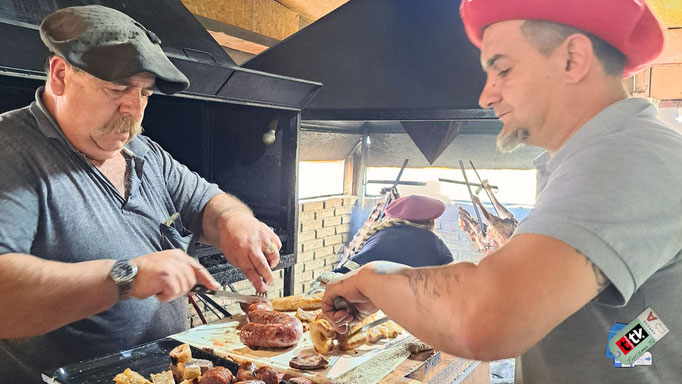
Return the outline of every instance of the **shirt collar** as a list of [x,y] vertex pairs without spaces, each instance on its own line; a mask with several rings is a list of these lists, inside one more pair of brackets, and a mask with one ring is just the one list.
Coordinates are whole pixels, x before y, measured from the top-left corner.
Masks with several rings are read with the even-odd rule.
[[648,100],[640,98],[628,98],[617,102],[604,109],[575,132],[562,147],[552,157],[547,150],[533,160],[534,164],[537,168],[544,166],[551,174],[561,163],[587,146],[597,141],[601,138],[611,133],[618,131],[626,121],[631,120],[634,116],[642,114],[656,116],[656,108]]
[[[35,97],[35,101],[31,104],[29,108],[36,120],[39,129],[46,138],[58,140],[65,144],[69,149],[78,154],[84,156],[68,139],[63,132],[54,118],[47,109],[42,100],[42,95],[46,87],[42,86],[36,90]],[[123,148],[124,153],[132,157],[144,158],[149,148],[146,144],[136,136]]]

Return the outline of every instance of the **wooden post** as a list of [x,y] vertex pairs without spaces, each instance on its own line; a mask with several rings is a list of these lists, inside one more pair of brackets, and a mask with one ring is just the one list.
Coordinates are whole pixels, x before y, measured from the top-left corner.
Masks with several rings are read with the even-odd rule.
[[354,165],[355,161],[355,157],[354,153],[350,153],[344,160],[344,170],[343,193],[344,195],[348,195],[355,194],[356,192],[354,180],[355,178]]
[[366,133],[363,137],[361,146],[360,157],[358,167],[358,193],[359,207],[364,209],[365,203],[366,186],[367,176],[367,169],[366,164],[368,148],[368,137],[369,137]]

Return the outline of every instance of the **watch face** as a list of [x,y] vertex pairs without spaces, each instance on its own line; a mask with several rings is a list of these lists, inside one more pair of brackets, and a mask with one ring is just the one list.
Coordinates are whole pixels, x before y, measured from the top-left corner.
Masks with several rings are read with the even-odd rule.
[[110,274],[111,278],[115,281],[122,281],[133,277],[135,271],[135,267],[127,262],[117,262],[112,269]]

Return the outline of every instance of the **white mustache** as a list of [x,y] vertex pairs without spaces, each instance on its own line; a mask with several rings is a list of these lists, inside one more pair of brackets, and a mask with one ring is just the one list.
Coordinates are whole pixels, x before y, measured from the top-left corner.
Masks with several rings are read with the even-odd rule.
[[143,129],[140,123],[133,118],[128,116],[123,117],[111,120],[102,128],[102,133],[109,133],[120,134],[127,133],[131,135],[131,138],[136,135],[142,133]]

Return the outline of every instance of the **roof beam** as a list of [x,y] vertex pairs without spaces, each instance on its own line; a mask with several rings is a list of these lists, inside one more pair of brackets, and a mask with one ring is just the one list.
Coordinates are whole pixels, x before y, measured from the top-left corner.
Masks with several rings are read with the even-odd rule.
[[279,3],[298,14],[304,20],[308,23],[311,23],[322,17],[347,2],[349,0],[275,0]]

